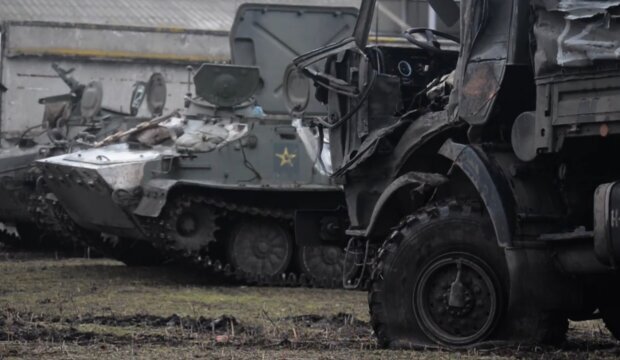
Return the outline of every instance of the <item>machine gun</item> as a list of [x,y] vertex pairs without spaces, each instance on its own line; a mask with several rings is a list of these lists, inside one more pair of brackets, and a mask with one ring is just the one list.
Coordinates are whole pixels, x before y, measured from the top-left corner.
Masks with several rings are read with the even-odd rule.
[[53,63],[52,67],[57,74],[70,89],[70,93],[40,98],[38,102],[43,105],[52,103],[67,102],[73,102],[81,98],[86,86],[75,79],[70,75],[75,69],[73,68],[66,70],[61,67],[57,63]]
[[52,67],[58,75],[65,83],[70,88],[72,93],[74,93],[79,96],[79,94],[84,90],[85,86],[71,76],[69,75],[76,69],[73,68],[66,70],[61,67],[56,63],[52,63]]

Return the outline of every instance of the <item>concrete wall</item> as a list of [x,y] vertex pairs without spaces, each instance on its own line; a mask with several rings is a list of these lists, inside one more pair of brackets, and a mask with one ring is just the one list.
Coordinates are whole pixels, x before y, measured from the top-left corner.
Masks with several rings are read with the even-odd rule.
[[75,68],[72,77],[85,84],[95,80],[102,82],[104,91],[103,106],[127,112],[134,82],[147,81],[153,72],[160,72],[165,76],[168,86],[167,110],[183,107],[183,95],[187,92],[187,65],[191,63],[196,69],[203,62],[218,62],[228,60],[230,56],[228,35],[224,33],[193,31],[158,31],[154,29],[136,29],[107,26],[71,26],[67,24],[33,23],[14,23],[4,26],[1,71],[1,81],[9,90],[0,96],[0,131],[5,139],[18,136],[26,129],[40,124],[43,116],[43,106],[37,103],[38,98],[67,93],[69,89],[50,66],[55,61],[65,68]]

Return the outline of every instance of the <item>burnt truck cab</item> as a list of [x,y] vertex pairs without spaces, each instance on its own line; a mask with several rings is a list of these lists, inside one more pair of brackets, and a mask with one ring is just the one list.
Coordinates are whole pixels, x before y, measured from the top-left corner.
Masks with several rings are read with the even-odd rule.
[[[375,0],[362,1],[359,21],[351,38],[295,59],[295,68],[315,83],[317,98],[329,105],[329,115],[314,122],[329,131],[334,173],[345,189],[351,226],[347,233],[362,245],[353,251],[367,254],[371,322],[381,346],[412,347],[430,344],[453,347],[469,346],[489,340],[502,340],[556,343],[564,340],[568,321],[601,318],[615,337],[620,338],[620,292],[617,288],[619,252],[620,165],[609,157],[620,150],[619,133],[618,46],[620,1],[540,0],[465,0],[460,2],[460,35],[457,62],[454,53],[438,47],[441,34],[423,28],[407,32],[424,34],[410,54],[422,53],[426,76],[420,78],[412,101],[406,103],[408,82],[398,73],[388,73],[380,55],[367,44]],[[428,1],[443,16],[454,17],[456,1]],[[311,67],[317,60],[327,58],[327,66],[319,71]]]
[[[441,109],[446,105],[451,88],[452,76],[458,58],[459,40],[452,35],[429,29],[416,28],[407,30],[401,39],[392,39],[383,42],[381,38],[367,37],[374,10],[374,2],[364,2],[360,11],[360,20],[354,30],[354,35],[340,42],[298,57],[285,75],[285,83],[289,93],[288,99],[291,112],[298,115],[304,112],[305,97],[300,95],[309,93],[297,79],[306,76],[314,81],[316,88],[315,96],[319,101],[328,105],[328,117],[316,119],[315,125],[328,130],[330,142],[330,148],[334,177],[345,186],[350,222],[349,235],[365,236],[379,220],[373,218],[373,212],[383,193],[393,180],[391,174],[398,173],[403,155],[412,150],[407,146],[395,148],[402,132],[409,128],[409,132],[403,138],[425,133],[430,128],[439,129],[453,125],[434,115],[423,119],[418,119],[424,108]],[[382,154],[380,161],[366,161],[378,154]],[[319,70],[316,64],[325,60],[325,66]],[[382,229],[380,236],[385,236],[387,229]]]

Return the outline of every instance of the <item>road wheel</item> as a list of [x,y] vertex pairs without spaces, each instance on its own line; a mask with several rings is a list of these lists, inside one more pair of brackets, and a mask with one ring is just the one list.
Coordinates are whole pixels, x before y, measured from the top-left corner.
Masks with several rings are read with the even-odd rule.
[[257,278],[266,277],[273,277],[284,273],[290,265],[294,246],[292,238],[289,232],[283,225],[276,221],[265,219],[242,220],[231,234],[227,252],[228,260],[237,272],[253,276]]
[[342,286],[343,273],[344,269],[345,251],[337,246],[326,245],[320,246],[304,246],[299,248],[298,253],[298,263],[301,270],[310,280],[314,284],[325,287],[337,287]]
[[481,211],[474,211],[471,207],[453,203],[446,206],[434,206],[409,217],[406,222],[386,243],[382,249],[372,276],[369,298],[371,322],[381,346],[400,347],[434,344],[452,347],[461,347],[484,341],[492,336],[501,320],[507,305],[509,282],[506,260],[502,250],[497,245],[490,221]]

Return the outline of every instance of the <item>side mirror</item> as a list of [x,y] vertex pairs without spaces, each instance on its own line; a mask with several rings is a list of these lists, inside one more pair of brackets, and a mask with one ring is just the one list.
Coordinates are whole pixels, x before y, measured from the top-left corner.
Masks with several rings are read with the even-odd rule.
[[284,97],[285,105],[290,114],[301,118],[303,113],[307,108],[310,101],[312,85],[310,78],[304,75],[302,71],[293,64],[290,64],[285,71],[283,86]]

